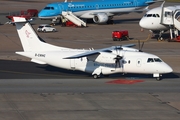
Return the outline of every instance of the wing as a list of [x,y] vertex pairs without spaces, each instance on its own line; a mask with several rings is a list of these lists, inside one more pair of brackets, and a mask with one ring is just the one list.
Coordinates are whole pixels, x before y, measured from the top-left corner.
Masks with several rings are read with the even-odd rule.
[[122,50],[124,46],[125,47],[132,47],[136,45],[134,44],[127,44],[129,45],[118,46],[114,46],[106,48],[101,49],[93,50],[79,54],[72,56],[64,58],[65,59],[73,59],[77,58],[86,57],[94,55],[98,55],[102,52],[104,52],[111,53],[113,49],[114,50],[115,50],[119,49]]

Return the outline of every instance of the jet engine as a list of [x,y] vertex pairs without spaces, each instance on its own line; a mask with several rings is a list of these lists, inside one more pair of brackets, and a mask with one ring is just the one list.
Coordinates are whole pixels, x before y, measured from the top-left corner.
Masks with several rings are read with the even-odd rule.
[[96,14],[93,18],[93,21],[96,23],[106,23],[108,21],[108,17],[106,13],[100,13]]

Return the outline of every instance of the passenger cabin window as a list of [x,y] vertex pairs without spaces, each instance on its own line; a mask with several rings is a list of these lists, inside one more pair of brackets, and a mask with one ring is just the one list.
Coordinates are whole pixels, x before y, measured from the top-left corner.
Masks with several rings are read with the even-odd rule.
[[130,65],[130,60],[128,62]]

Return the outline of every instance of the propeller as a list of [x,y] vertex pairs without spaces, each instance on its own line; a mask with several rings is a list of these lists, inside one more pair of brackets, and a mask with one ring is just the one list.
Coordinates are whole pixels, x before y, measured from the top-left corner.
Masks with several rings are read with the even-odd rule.
[[117,56],[114,58],[115,62],[115,67],[116,69],[119,64],[119,68],[121,66],[120,63],[120,61],[123,57],[118,54],[120,54],[120,50],[124,49],[121,47],[123,46],[116,46],[115,48]]

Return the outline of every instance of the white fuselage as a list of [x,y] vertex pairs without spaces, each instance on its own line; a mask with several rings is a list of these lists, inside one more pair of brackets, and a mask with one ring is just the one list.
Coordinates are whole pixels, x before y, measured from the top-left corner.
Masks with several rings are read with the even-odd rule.
[[158,73],[159,74],[168,73],[173,70],[167,64],[162,61],[158,61],[148,62],[148,59],[158,59],[160,58],[154,55],[142,52],[130,51],[122,50],[117,53],[122,56],[123,56],[123,58],[120,62],[120,67],[118,64],[116,68],[116,66],[114,58],[116,53],[116,51],[114,51],[110,54],[114,54],[111,56],[112,55],[107,56],[106,53],[104,56],[103,54],[94,59],[93,57],[85,57],[73,59],[64,59],[64,58],[78,54],[85,53],[83,52],[87,52],[90,50],[82,50],[64,49],[66,50],[47,52],[32,52],[27,55],[27,53],[25,56],[36,60],[45,62],[47,64],[61,68],[67,69],[78,70],[90,73],[94,73],[99,74],[99,73],[103,74],[124,73],[137,73],[150,74],[154,74]]
[[[161,7],[154,8],[148,11],[141,19],[139,23],[139,24],[142,28],[154,31],[158,31],[169,30],[171,25],[176,25],[172,22],[176,20],[173,20],[175,16],[173,16],[174,12],[180,9],[180,6],[176,5],[177,6],[171,6],[165,7],[159,6]],[[172,15],[171,13],[172,11]]]
[[159,30],[169,30],[169,27],[166,25],[161,24],[161,7],[157,7],[157,8],[152,9],[147,12],[141,19],[139,23],[139,24],[142,28],[154,31]]
[[18,17],[14,17],[15,22],[18,34],[20,38],[22,45],[24,51],[15,53],[31,58],[31,61],[40,64],[48,64],[57,67],[61,68],[74,70],[78,70],[90,73],[95,76],[94,77],[95,79],[98,74],[98,76],[102,74],[106,75],[116,73],[132,73],[149,74],[153,74],[155,78],[156,77],[159,77],[160,74],[172,72],[172,68],[162,61],[158,56],[151,54],[143,52],[139,52],[139,50],[132,48],[128,48],[132,45],[124,46],[112,46],[112,47],[95,50],[71,49],[72,48],[61,47],[49,44],[44,42],[40,40],[38,36],[30,24],[30,23],[26,22],[25,18]]

